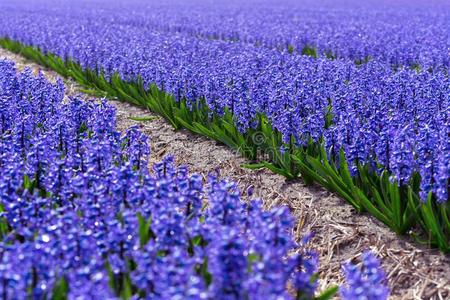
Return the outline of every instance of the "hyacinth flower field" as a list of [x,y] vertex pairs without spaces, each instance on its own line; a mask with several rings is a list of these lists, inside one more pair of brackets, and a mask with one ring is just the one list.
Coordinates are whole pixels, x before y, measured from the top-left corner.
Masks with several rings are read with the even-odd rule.
[[[307,227],[308,218],[299,218],[288,203],[265,204],[270,195],[253,198],[253,185],[244,191],[239,178],[222,178],[220,171],[196,173],[177,163],[177,153],[153,161],[152,142],[138,125],[123,129],[113,99],[126,102],[161,116],[177,131],[184,129],[224,145],[246,160],[239,167],[256,174],[266,169],[289,183],[315,189],[322,187],[353,208],[355,218],[369,216],[420,252],[434,251],[444,256],[442,270],[450,269],[450,206],[449,202],[450,152],[450,4],[445,1],[400,0],[340,1],[285,0],[239,1],[174,0],[168,2],[136,0],[109,1],[0,0],[0,47],[61,75],[56,81],[26,66],[19,68],[13,60],[0,58],[0,298],[9,299],[387,299],[392,295],[399,299],[443,299],[450,296],[450,277],[425,292],[427,285],[407,295],[408,283],[403,284],[401,293],[389,288],[403,262],[385,270],[379,253],[368,248],[349,260],[340,261],[338,270],[331,273],[339,279],[330,281],[320,258],[322,246]],[[77,83],[83,96],[71,96],[69,82]],[[434,264],[431,258],[410,265]],[[153,119],[133,117],[139,124]]]
[[[291,233],[293,220],[287,207],[280,206],[265,212],[259,200],[243,203],[235,183],[219,179],[211,174],[205,184],[199,174],[190,174],[185,166],[176,167],[170,156],[148,168],[149,148],[146,137],[135,128],[131,128],[123,135],[116,130],[115,109],[105,102],[83,101],[77,98],[64,103],[64,86],[61,81],[53,85],[41,75],[36,77],[28,69],[18,74],[12,62],[0,60],[1,104],[1,218],[0,296],[4,299],[274,299],[313,299],[317,285],[317,254],[308,248],[308,235],[296,244]],[[384,272],[371,252],[363,254],[363,267],[347,264],[343,267],[348,283],[340,289],[344,299],[354,299],[362,294],[384,300],[389,293]],[[338,289],[331,286],[318,299],[329,299]]]

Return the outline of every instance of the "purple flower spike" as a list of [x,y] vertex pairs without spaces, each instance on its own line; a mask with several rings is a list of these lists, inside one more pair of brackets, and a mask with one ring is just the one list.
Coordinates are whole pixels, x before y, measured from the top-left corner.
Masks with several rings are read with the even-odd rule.
[[386,300],[389,295],[389,289],[386,283],[387,279],[379,261],[370,251],[365,251],[362,255],[362,266],[360,267],[351,263],[348,263],[343,266],[343,270],[347,284],[347,286],[342,286],[340,289],[340,295],[345,300],[357,300],[361,299],[376,300]]

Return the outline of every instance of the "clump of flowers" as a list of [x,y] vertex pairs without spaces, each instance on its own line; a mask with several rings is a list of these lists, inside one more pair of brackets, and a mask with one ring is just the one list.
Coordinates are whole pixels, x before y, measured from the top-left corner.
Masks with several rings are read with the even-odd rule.
[[371,251],[367,251],[362,254],[362,266],[360,267],[352,263],[348,263],[343,266],[347,286],[342,286],[340,290],[340,294],[343,299],[348,300],[366,299],[369,300],[383,300],[388,299],[389,294],[389,290],[385,273],[381,267],[381,264]]

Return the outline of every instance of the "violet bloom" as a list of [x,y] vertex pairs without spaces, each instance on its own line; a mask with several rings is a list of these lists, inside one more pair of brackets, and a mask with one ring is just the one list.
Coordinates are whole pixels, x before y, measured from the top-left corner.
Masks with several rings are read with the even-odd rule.
[[343,269],[347,285],[340,288],[340,294],[343,299],[348,300],[357,300],[361,299],[374,300],[384,300],[388,298],[389,294],[389,289],[386,282],[387,281],[385,273],[381,267],[379,260],[369,251],[365,251],[362,256],[362,266],[360,267],[351,263],[348,263],[343,266]]

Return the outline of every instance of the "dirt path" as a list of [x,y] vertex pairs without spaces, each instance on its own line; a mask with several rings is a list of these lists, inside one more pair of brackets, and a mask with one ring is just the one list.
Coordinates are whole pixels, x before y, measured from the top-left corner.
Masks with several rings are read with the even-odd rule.
[[[297,219],[297,225],[294,231],[299,236],[312,230],[315,234],[313,241],[314,245],[320,252],[320,288],[342,281],[340,267],[344,261],[357,257],[365,249],[372,249],[381,259],[388,276],[393,299],[450,299],[450,256],[422,247],[406,238],[398,237],[388,228],[370,216],[357,214],[349,204],[318,186],[309,187],[304,185],[301,180],[287,181],[283,177],[266,170],[247,170],[239,166],[247,161],[226,147],[206,138],[192,134],[185,130],[174,131],[172,127],[160,117],[147,121],[132,121],[129,117],[157,116],[147,110],[117,101],[109,101],[117,108],[118,124],[119,130],[124,130],[129,126],[138,124],[150,139],[152,151],[151,160],[157,161],[167,154],[174,154],[177,162],[188,166],[191,172],[197,172],[206,176],[209,172],[219,170],[221,175],[236,181],[243,192],[250,187],[254,188],[253,196],[263,199],[266,207],[282,204],[288,205]],[[58,77],[56,73],[0,48],[0,57],[15,61],[19,69],[29,67],[36,71],[41,70],[51,81]],[[79,86],[71,80],[65,80],[67,95],[79,95],[85,98],[94,98],[80,94]]]

